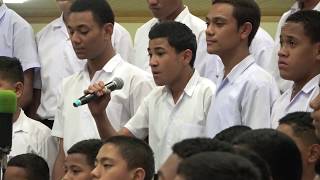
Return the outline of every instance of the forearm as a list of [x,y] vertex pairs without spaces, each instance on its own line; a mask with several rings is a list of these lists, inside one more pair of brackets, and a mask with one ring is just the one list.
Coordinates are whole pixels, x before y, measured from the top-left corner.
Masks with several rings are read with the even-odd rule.
[[106,112],[104,112],[100,115],[95,115],[94,117],[97,127],[99,134],[101,139],[106,139],[112,136],[118,135],[117,131],[114,129],[109,120],[107,116]]
[[55,161],[53,169],[52,180],[61,180],[64,175],[64,167],[63,169],[64,165],[65,155],[63,147],[63,141],[64,140],[60,139],[59,144],[59,150],[58,155]]

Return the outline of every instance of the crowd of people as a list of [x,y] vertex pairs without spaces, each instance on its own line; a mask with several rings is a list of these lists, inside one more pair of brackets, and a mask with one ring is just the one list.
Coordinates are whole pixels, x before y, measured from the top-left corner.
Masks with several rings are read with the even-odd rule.
[[[7,167],[3,176],[5,180],[89,180],[93,179],[108,180],[262,180],[318,180],[320,171],[320,0],[297,0],[288,12],[284,13],[280,19],[274,40],[260,25],[261,11],[255,0],[212,0],[204,21],[193,15],[181,0],[146,0],[153,18],[137,29],[133,43],[127,30],[115,21],[115,15],[107,0],[56,0],[61,16],[51,22],[35,35],[30,24],[0,1],[0,90],[11,90],[17,95],[17,108],[13,116],[12,146]],[[120,78],[124,85],[116,90],[106,89],[106,83]],[[89,96],[94,97],[78,107],[73,106],[74,101]]]

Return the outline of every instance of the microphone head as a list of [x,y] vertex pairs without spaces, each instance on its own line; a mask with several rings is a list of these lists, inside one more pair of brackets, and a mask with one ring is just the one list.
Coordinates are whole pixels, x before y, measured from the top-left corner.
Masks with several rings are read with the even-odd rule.
[[113,81],[116,85],[116,89],[122,89],[124,84],[123,80],[121,78],[115,77],[113,80]]
[[17,99],[16,95],[13,91],[9,90],[0,90],[0,113],[14,113],[16,112],[17,104]]

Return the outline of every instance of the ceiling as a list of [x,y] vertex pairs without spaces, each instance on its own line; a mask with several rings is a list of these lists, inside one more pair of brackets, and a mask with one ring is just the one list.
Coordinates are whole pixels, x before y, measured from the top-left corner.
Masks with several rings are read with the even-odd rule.
[[[58,16],[60,16],[54,0],[29,0],[23,4],[7,4],[7,6],[15,10],[19,14],[25,18],[29,21],[34,22],[43,22],[48,21]],[[134,21],[138,21],[141,19],[150,17],[150,13],[146,4],[146,0],[108,0],[112,7],[117,17],[118,21],[130,22]],[[261,8],[263,16],[279,16],[285,11],[289,9],[294,2],[294,0],[256,0]],[[210,6],[211,0],[184,0],[184,2],[194,14],[201,17],[205,16],[207,11]]]

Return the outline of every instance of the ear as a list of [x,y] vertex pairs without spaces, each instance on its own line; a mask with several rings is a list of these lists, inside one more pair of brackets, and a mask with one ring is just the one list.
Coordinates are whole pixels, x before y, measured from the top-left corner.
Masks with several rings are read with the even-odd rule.
[[252,24],[249,22],[245,22],[239,29],[240,36],[241,40],[247,39],[252,31]]
[[310,146],[309,149],[308,158],[307,156],[308,163],[315,163],[319,160],[320,156],[320,144],[314,144]]
[[184,65],[189,65],[190,61],[192,60],[192,56],[193,54],[191,50],[189,49],[187,49],[183,51],[181,55],[182,55],[182,61]]
[[24,86],[22,82],[18,82],[14,84],[15,90],[15,91],[17,98],[20,98],[22,96],[24,88]]
[[142,168],[137,168],[133,170],[132,169],[131,179],[134,180],[144,180],[145,178],[145,170]]
[[114,27],[112,23],[106,23],[103,25],[103,29],[105,33],[105,38],[110,37],[111,40],[111,36],[113,33],[113,27]]

